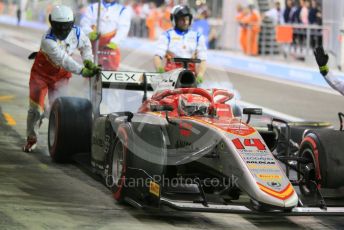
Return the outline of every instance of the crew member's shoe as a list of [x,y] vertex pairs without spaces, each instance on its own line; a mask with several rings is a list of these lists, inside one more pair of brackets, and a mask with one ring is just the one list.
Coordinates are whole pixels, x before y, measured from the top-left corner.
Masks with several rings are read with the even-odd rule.
[[26,145],[23,147],[23,151],[26,152],[31,152],[36,148],[37,144],[37,138],[35,137],[28,137],[27,140]]

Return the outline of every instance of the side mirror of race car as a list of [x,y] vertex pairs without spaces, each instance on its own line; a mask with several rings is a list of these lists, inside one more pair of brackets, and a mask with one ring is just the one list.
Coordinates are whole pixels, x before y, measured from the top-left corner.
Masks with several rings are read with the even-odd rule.
[[174,110],[173,106],[167,105],[151,105],[150,107],[152,112],[164,112],[162,111],[166,112],[165,117],[166,115],[166,119],[169,124],[176,125],[177,123],[173,121],[170,120],[168,114],[168,112],[170,112]]
[[252,115],[262,115],[263,113],[262,109],[260,108],[244,108],[243,110],[243,114],[249,115],[248,116],[246,123],[248,124],[250,122],[251,116]]

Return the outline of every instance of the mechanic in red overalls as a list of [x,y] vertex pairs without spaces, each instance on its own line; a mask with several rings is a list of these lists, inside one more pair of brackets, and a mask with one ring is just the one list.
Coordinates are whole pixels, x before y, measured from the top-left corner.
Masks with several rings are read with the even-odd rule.
[[[162,34],[158,42],[158,44],[154,59],[154,64],[157,71],[161,73],[165,71],[169,71],[174,69],[183,67],[182,63],[176,63],[171,60],[173,58],[196,58],[202,60],[197,69],[194,63],[189,63],[189,69],[196,73],[196,79],[198,84],[202,83],[206,68],[207,51],[205,39],[202,34],[189,29],[192,22],[193,17],[188,6],[178,5],[172,9],[171,16],[171,21],[174,27],[173,29],[169,30]],[[163,59],[166,58],[166,64],[163,68]]]
[[[49,102],[52,103],[56,96],[61,95],[61,91],[67,84],[72,74],[80,74],[85,77],[92,77],[99,71],[99,67],[95,66],[92,62],[93,56],[90,42],[87,36],[81,31],[79,27],[74,26],[74,16],[72,11],[68,6],[60,5],[53,8],[49,18],[51,27],[43,36],[41,42],[40,51],[34,56],[35,60],[31,70],[29,85],[30,91],[30,101],[27,119],[27,142],[23,148],[24,152],[30,152],[36,148],[37,139],[39,122],[42,118],[44,107],[44,102],[46,94],[48,93]],[[85,65],[82,65],[75,61],[71,56],[77,48],[80,52]]]
[[119,47],[118,47],[120,43],[127,38],[130,27],[131,19],[131,14],[128,9],[124,6],[118,3],[114,0],[102,0],[101,7],[99,24],[99,34],[97,34],[97,29],[98,7],[99,3],[94,3],[89,6],[88,7],[85,14],[81,20],[81,26],[83,30],[89,37],[92,42],[93,48],[95,53],[95,48],[96,40],[99,39],[98,52],[98,64],[101,65],[104,70],[117,70],[119,66],[121,57]]

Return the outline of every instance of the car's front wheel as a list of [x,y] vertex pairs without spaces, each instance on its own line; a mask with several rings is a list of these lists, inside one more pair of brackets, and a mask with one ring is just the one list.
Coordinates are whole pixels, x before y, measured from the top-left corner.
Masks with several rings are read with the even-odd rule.
[[314,134],[310,134],[305,137],[300,147],[299,156],[305,159],[307,161],[299,165],[299,171],[304,175],[299,174],[298,176],[300,180],[300,190],[303,195],[307,196],[311,196],[316,195],[317,191],[321,186],[321,174],[319,160],[319,154],[325,153],[318,151],[322,149],[320,143],[317,138]]
[[123,201],[125,195],[127,183],[127,177],[126,177],[128,162],[129,162],[130,152],[128,148],[128,134],[125,128],[121,127],[117,131],[117,136],[113,137],[112,144],[111,143],[109,154],[107,158],[106,173],[105,177],[106,181],[106,185],[113,191],[114,197],[117,201]]

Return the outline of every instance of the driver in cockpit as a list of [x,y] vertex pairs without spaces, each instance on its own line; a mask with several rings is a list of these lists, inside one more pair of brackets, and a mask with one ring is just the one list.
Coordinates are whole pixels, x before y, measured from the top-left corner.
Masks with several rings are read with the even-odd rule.
[[[176,63],[171,59],[176,58],[200,59],[201,63],[197,67],[192,63],[189,64],[189,70],[193,71],[196,75],[196,80],[198,84],[202,83],[206,69],[207,51],[205,39],[201,33],[189,29],[193,18],[189,6],[177,5],[172,9],[171,16],[171,21],[175,28],[169,30],[162,34],[159,40],[155,54],[154,60],[154,64],[157,72],[163,73],[164,72],[183,67],[182,63]],[[163,68],[163,59],[166,58],[166,64]]]

